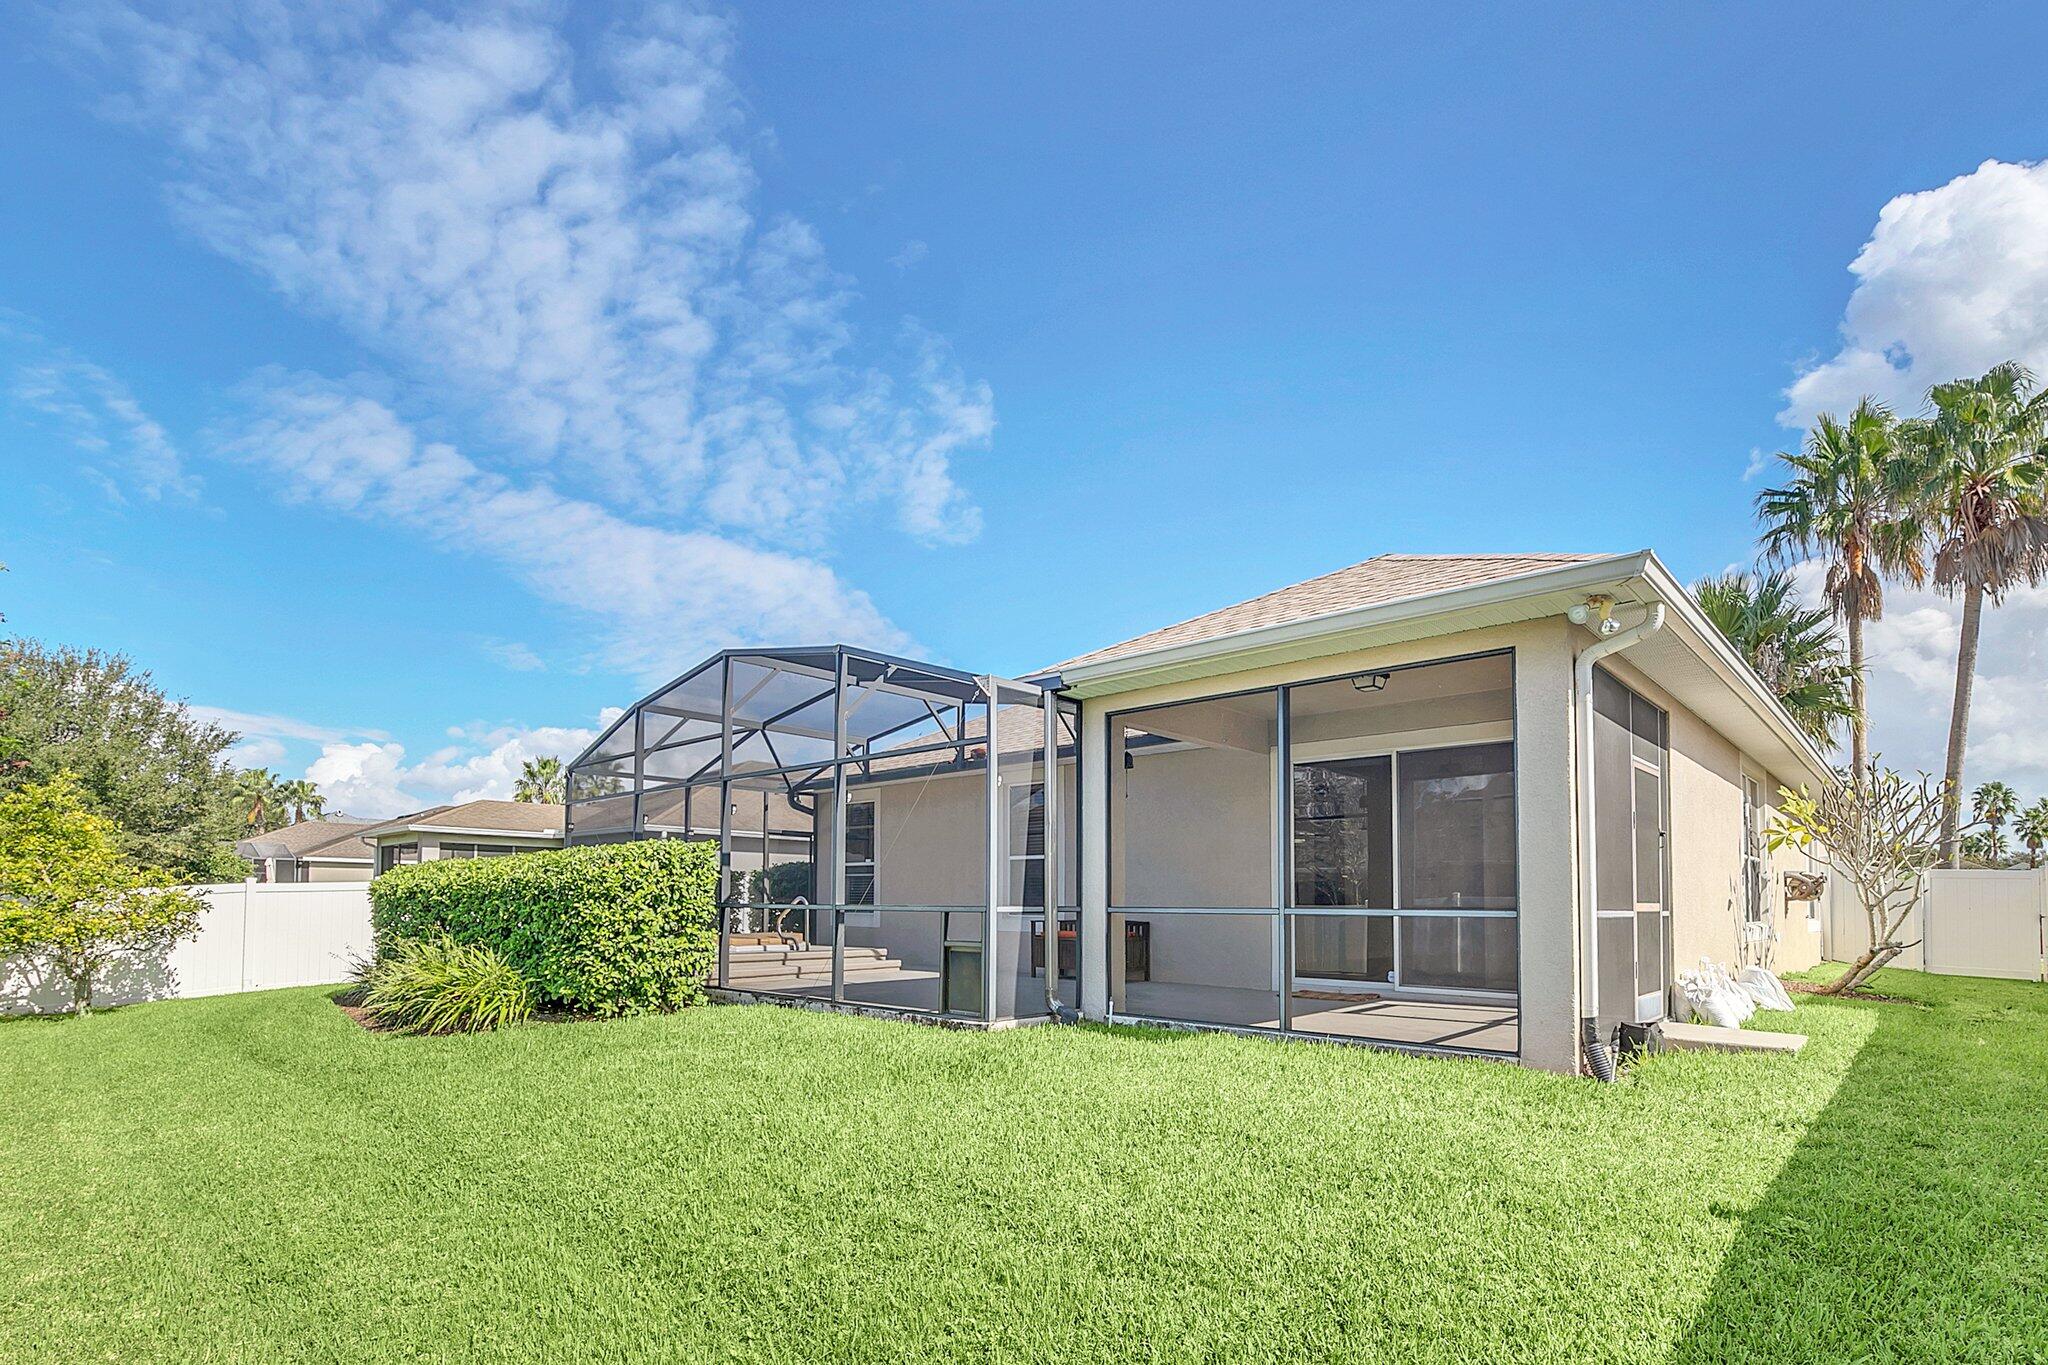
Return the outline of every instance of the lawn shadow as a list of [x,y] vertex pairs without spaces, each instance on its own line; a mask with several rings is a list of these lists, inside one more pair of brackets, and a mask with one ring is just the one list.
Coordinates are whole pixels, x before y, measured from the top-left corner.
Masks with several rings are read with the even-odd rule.
[[1676,1365],[1715,1365],[1744,1360],[2019,1360],[2048,1358],[2048,1133],[2043,1043],[2048,1012],[1951,1011],[1937,1005],[1866,1003],[1836,1006],[1875,1011],[1877,1022],[1824,1110],[1812,1120],[1784,1167],[1748,1214],[1703,1303],[1668,1357]]

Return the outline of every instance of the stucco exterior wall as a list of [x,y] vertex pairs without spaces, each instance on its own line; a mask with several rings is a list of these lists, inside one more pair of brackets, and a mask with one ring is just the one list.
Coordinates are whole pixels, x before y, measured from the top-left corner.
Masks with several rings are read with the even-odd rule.
[[374,867],[370,864],[354,864],[301,862],[300,869],[302,879],[309,882],[321,883],[334,882],[364,882],[371,878]]
[[[985,906],[986,772],[977,772],[849,786],[848,800],[875,802],[876,905],[978,907]],[[910,966],[936,969],[940,964],[945,931],[943,915],[878,909],[868,923],[857,917],[849,922],[846,939],[850,945],[884,947]],[[1061,804],[1070,829],[1074,820],[1075,766],[1069,762],[1061,765]],[[824,876],[833,828],[829,799],[823,803],[819,822],[820,876]],[[1080,872],[1071,854],[1063,860],[1064,904],[1074,904]],[[954,941],[979,940],[980,920],[958,915],[953,924]],[[1001,775],[1007,783],[1022,779],[1004,760]]]

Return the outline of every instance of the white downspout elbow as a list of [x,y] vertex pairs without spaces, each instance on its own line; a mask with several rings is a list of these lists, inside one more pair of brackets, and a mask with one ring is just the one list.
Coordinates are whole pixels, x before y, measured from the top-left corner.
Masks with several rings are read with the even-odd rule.
[[1576,810],[1578,837],[1578,927],[1581,1012],[1585,1044],[1596,1075],[1609,1080],[1613,1074],[1612,1058],[1597,1032],[1599,989],[1597,962],[1597,889],[1594,769],[1594,665],[1602,659],[1625,650],[1661,630],[1665,617],[1664,604],[1651,604],[1644,618],[1632,627],[1600,639],[1578,652],[1574,672]]

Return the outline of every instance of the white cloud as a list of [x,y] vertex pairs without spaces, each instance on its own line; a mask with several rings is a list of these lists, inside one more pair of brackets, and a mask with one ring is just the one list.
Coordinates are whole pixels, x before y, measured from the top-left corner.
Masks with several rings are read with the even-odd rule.
[[385,733],[379,730],[339,727],[309,722],[286,716],[248,712],[201,704],[190,704],[187,709],[195,718],[221,726],[246,738],[255,737],[276,740],[297,740],[324,743],[356,738],[385,739]]
[[244,740],[228,749],[223,756],[226,762],[239,769],[253,769],[273,766],[285,759],[287,752],[285,745],[281,741],[266,737],[257,737]]
[[149,501],[196,496],[200,482],[190,473],[170,436],[112,373],[64,347],[48,342],[19,315],[0,310],[0,374],[4,374],[7,395],[16,407],[57,431],[80,455],[79,467],[117,503],[126,503],[132,494]]
[[[1890,767],[1941,774],[1944,766],[1961,619],[1960,603],[1933,592],[1888,584],[1885,617],[1865,626],[1872,747]],[[2027,800],[2048,795],[2048,587],[2015,590],[1997,607],[1986,606],[1965,763],[1965,783],[1969,788],[1995,778],[2010,782]],[[1803,595],[1818,604],[1825,567],[1816,561],[1798,566],[1795,573]]]
[[[570,760],[597,736],[599,727],[522,727],[474,725],[454,728],[460,740],[410,764],[404,746],[394,742],[338,742],[326,744],[305,773],[327,795],[329,807],[372,818],[387,818],[430,806],[490,798],[510,799],[516,778],[526,760],[546,756]],[[600,716],[600,726],[617,717],[615,711]]]
[[545,670],[545,660],[530,646],[522,642],[490,641],[483,646],[485,652],[507,670],[520,672]]
[[404,747],[394,742],[363,742],[359,743],[328,743],[307,769],[305,776],[317,785],[331,810],[369,818],[389,818],[430,803],[419,801],[402,787],[401,769]]
[[1875,230],[1849,268],[1857,278],[1841,328],[1843,343],[1835,355],[1805,372],[1789,389],[1780,422],[1803,430],[1820,411],[1845,412],[1867,393],[1906,411],[1917,411],[1929,386],[1976,373],[2014,358],[2048,375],[2048,163],[1988,162],[1936,189],[1898,196],[1882,207]]
[[269,280],[286,298],[340,323],[434,394],[454,393],[525,465],[558,465],[592,481],[599,500],[637,518],[695,516],[718,526],[819,538],[851,509],[881,501],[914,537],[941,542],[975,535],[979,515],[953,476],[954,458],[986,441],[994,420],[988,387],[961,378],[936,339],[912,334],[898,356],[861,351],[848,316],[853,284],[830,268],[815,231],[795,219],[758,220],[745,109],[730,77],[732,24],[676,4],[647,3],[572,45],[566,9],[514,2],[458,9],[453,18],[394,13],[373,2],[293,11],[267,2],[180,7],[171,18],[104,0],[67,7],[56,24],[76,67],[106,85],[104,107],[168,144],[174,211],[206,244]]
[[929,252],[929,245],[923,240],[913,239],[906,242],[898,252],[889,258],[889,264],[899,271],[906,271],[925,259]]
[[748,639],[793,642],[852,638],[886,649],[904,649],[908,643],[864,594],[845,585],[829,567],[812,559],[743,546],[713,534],[665,530],[629,521],[595,503],[563,495],[541,480],[519,483],[478,466],[448,443],[424,441],[386,406],[374,399],[310,377],[271,375],[246,393],[253,415],[225,444],[238,457],[273,472],[284,495],[426,534],[454,550],[487,556],[540,595],[594,616],[605,624],[605,654],[611,665],[651,678],[677,672],[711,648]]

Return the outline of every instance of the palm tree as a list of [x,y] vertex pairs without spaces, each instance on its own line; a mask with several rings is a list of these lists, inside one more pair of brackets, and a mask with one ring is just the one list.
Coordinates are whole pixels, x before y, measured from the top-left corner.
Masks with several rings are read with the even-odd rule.
[[2039,867],[2044,850],[2048,850],[2048,796],[2037,800],[2020,813],[2015,824],[2015,831],[2028,855],[2028,867],[2033,868]]
[[1973,812],[1978,822],[1988,825],[1993,833],[2001,832],[2005,823],[2018,811],[2018,799],[2014,790],[2001,780],[1981,784],[1973,794]]
[[542,756],[525,761],[514,789],[514,801],[540,803],[562,803],[564,795],[564,771],[559,756]]
[[1808,734],[1823,745],[1833,743],[1839,722],[1857,714],[1851,698],[1850,670],[1828,608],[1803,606],[1789,575],[1781,570],[1756,575],[1733,573],[1696,582],[1692,590],[1703,610],[1769,686]]
[[277,790],[277,796],[284,810],[289,812],[294,822],[319,817],[324,808],[324,798],[315,784],[305,779],[294,779],[280,783]]
[[1924,579],[1923,530],[1912,508],[1910,467],[1902,460],[1895,421],[1885,407],[1866,396],[1844,422],[1822,413],[1798,452],[1780,452],[1777,457],[1792,471],[1788,483],[1761,491],[1756,501],[1765,556],[1782,568],[1814,554],[1828,560],[1824,591],[1831,612],[1846,624],[1850,697],[1851,771],[1859,782],[1869,765],[1863,626],[1883,614],[1883,575],[1899,576],[1916,585]]
[[1916,457],[1928,517],[1935,527],[1934,586],[1946,594],[1962,596],[1963,612],[1945,772],[1948,786],[1941,840],[1946,862],[1958,862],[1964,761],[1983,610],[1987,597],[1995,606],[2010,588],[2040,582],[2048,573],[2048,397],[2025,367],[2008,361],[1979,378],[1938,385],[1929,392],[1930,414],[1907,425],[1904,435]]
[[2006,863],[2006,847],[2002,833],[1994,829],[1965,835],[1960,842],[1961,857],[1984,868],[1998,868]]
[[284,823],[285,804],[282,798],[282,786],[276,774],[265,768],[242,770],[237,779],[239,803],[244,815],[244,823],[251,833],[266,832]]

